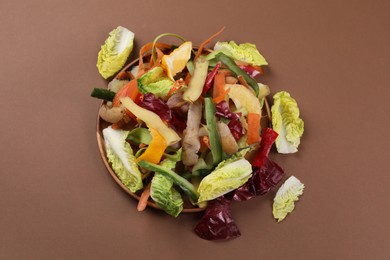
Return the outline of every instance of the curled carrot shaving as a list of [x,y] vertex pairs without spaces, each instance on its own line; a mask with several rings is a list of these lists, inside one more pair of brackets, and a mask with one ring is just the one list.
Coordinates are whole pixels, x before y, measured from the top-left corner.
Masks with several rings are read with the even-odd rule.
[[[153,46],[153,42],[149,42],[141,47],[139,54],[139,65],[138,76],[142,75],[145,72],[143,64],[143,57],[145,54],[146,53],[151,50]],[[155,45],[156,48],[162,49],[166,49],[171,48],[171,45],[163,43],[158,43],[158,41]]]
[[156,49],[157,57],[155,63],[153,59],[149,59],[151,60],[149,61],[150,67],[157,66],[159,66],[161,63],[162,58],[164,54],[160,49],[156,47]]
[[147,202],[150,196],[151,183],[149,183],[145,188],[141,195],[141,196],[138,202],[137,209],[138,211],[142,211],[145,210],[146,206],[147,206]]
[[220,34],[222,33],[225,28],[226,27],[222,27],[220,30],[209,38],[204,41],[199,47],[196,55],[194,59],[195,60],[200,56],[203,51],[204,47],[212,40]]

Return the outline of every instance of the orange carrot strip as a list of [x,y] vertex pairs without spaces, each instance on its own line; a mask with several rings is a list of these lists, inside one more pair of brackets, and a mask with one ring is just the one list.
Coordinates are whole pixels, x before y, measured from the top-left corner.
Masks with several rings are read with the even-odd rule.
[[203,49],[205,46],[206,45],[212,40],[220,34],[222,33],[225,28],[226,27],[222,27],[222,29],[221,29],[216,33],[209,38],[204,41],[199,47],[196,55],[194,59],[195,60],[200,56],[203,51]]
[[141,195],[141,196],[138,203],[137,208],[138,211],[142,211],[145,210],[150,195],[150,191],[151,183],[149,183],[145,188]]
[[260,133],[260,123],[261,115],[259,114],[252,113],[248,113],[247,118],[248,123],[247,142],[249,145],[255,143],[259,142],[261,140]]
[[124,97],[129,97],[133,100],[135,100],[139,93],[137,85],[137,79],[133,79],[118,91],[115,96],[113,100],[113,107],[116,107],[120,105],[120,99]]
[[218,72],[215,76],[214,78],[213,95],[214,98],[218,96],[223,92],[225,85],[225,75],[222,73]]
[[230,89],[229,87],[228,89],[224,89],[222,93],[218,96],[212,99],[213,103],[216,104],[217,104],[224,100],[227,94],[229,93]]

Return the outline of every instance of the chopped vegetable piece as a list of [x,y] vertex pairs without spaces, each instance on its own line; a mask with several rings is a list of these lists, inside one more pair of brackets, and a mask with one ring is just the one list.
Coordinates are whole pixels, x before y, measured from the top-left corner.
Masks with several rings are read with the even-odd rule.
[[182,156],[183,164],[187,166],[191,166],[196,164],[198,160],[198,153],[200,148],[199,133],[198,135],[202,114],[202,104],[199,100],[189,105],[188,117],[187,122],[187,127],[184,132],[184,137],[183,135],[182,142],[183,154]]
[[129,80],[120,80],[116,78],[112,79],[108,85],[108,89],[116,93],[121,89],[127,84],[129,83]]
[[194,72],[192,76],[188,85],[188,87],[185,91],[183,95],[183,99],[190,102],[194,102],[199,98],[202,93],[203,87],[205,83],[207,75],[208,67],[209,62],[202,56],[195,61],[195,65]]
[[246,72],[239,68],[234,62],[231,58],[222,53],[218,53],[215,57],[218,61],[220,61],[230,70],[237,76],[241,75],[254,91],[256,95],[257,96],[259,92],[259,88],[257,83],[256,80],[255,80],[248,75],[247,76]]
[[232,113],[230,110],[226,101],[222,101],[216,105],[216,115],[224,118],[229,119],[229,123],[227,125],[229,128],[231,133],[236,141],[240,139],[244,134],[244,131],[240,118],[242,115],[242,113]]
[[171,89],[174,84],[174,81],[173,81],[165,75],[163,70],[162,67],[155,67],[144,74],[137,80],[138,88],[138,89],[142,94],[151,93],[155,95],[157,97],[166,98]]
[[112,123],[116,123],[122,119],[123,119],[125,111],[126,110],[122,107],[109,107],[105,104],[104,104],[100,107],[99,112],[99,114],[101,118],[107,122]]
[[191,56],[192,46],[192,42],[183,42],[179,47],[174,50],[168,55],[164,55],[162,58],[162,67],[166,72],[169,78],[173,81],[175,80],[174,77],[177,73],[181,72],[185,67]]
[[111,164],[114,171],[117,175],[120,180],[131,192],[135,192],[143,188],[141,174],[136,163],[134,155],[129,143],[126,142],[126,138],[128,135],[128,131],[119,130],[115,130],[110,127],[103,129],[103,135],[104,137],[107,155],[108,160]]
[[261,140],[260,135],[260,123],[261,115],[259,114],[252,113],[248,113],[247,117],[248,123],[247,142],[249,144],[253,144],[258,142]]
[[[222,96],[225,91],[225,74],[220,72],[216,74],[214,78],[213,91],[213,98],[216,98]],[[217,104],[221,102],[213,102]]]
[[256,67],[249,65],[238,65],[241,69],[247,73],[250,77],[254,78],[258,75],[263,74],[263,71],[261,67]]
[[218,62],[214,68],[207,76],[206,81],[203,88],[202,95],[205,95],[210,88],[211,88],[214,78],[218,71],[221,66],[221,62]]
[[278,190],[274,199],[273,208],[273,213],[274,217],[278,220],[278,222],[282,221],[287,215],[287,214],[292,212],[295,207],[295,201],[297,201],[300,199],[298,197],[303,194],[304,184],[299,181],[295,176],[290,176],[285,182]]
[[137,80],[135,79],[133,79],[117,92],[113,100],[113,106],[115,107],[120,106],[121,102],[120,101],[121,98],[128,97],[135,101],[139,95],[139,92],[137,86]]
[[279,135],[275,143],[276,143],[277,151],[280,153],[294,153],[298,151],[297,149],[300,143],[300,138],[304,131],[304,124],[303,120],[299,116],[300,112],[296,101],[292,98],[288,92],[282,91],[274,94],[274,104],[271,109],[272,113],[272,122],[273,128]]
[[239,230],[232,217],[230,203],[231,205],[231,201],[222,197],[215,200],[210,201],[207,206],[206,211],[201,220],[196,226],[194,230],[195,232],[200,238],[208,240],[225,240],[235,238],[240,236],[241,234]]
[[222,147],[219,133],[217,130],[217,125],[215,116],[216,112],[215,106],[212,102],[211,98],[206,98],[204,99],[205,107],[205,115],[206,119],[207,129],[209,136],[210,143],[214,166],[218,164],[218,163],[222,161]]
[[147,202],[150,195],[150,188],[151,184],[149,183],[150,184],[146,186],[141,195],[137,206],[137,210],[140,211],[144,211],[147,206]]
[[248,113],[261,114],[261,109],[260,104],[258,99],[251,90],[240,84],[225,84],[225,89],[230,89],[230,90],[228,94],[229,98],[233,101],[237,109],[244,108],[246,109]]
[[202,180],[198,188],[199,196],[198,202],[209,201],[221,196],[234,190],[243,185],[251,176],[252,170],[252,166],[246,159],[242,158],[234,161],[225,161],[221,162],[215,170],[205,177]]
[[112,101],[113,100],[115,96],[115,92],[114,92],[110,90],[99,88],[94,88],[91,93],[91,97],[93,97],[104,100],[108,101]]
[[158,164],[160,161],[163,155],[166,148],[167,148],[167,144],[163,136],[159,134],[160,133],[152,128],[149,128],[152,138],[152,142],[151,140],[150,144],[145,151],[141,156],[137,158],[137,162],[144,160],[153,163]]
[[152,139],[152,137],[148,129],[139,127],[140,128],[135,128],[129,132],[129,133],[126,140],[131,141],[137,144],[144,144],[149,145]]
[[162,166],[145,161],[141,161],[137,164],[141,167],[147,170],[158,172],[172,179],[174,183],[180,187],[187,195],[192,201],[193,202],[197,202],[198,200],[199,195],[195,188],[192,184],[182,177],[173,171]]
[[174,130],[181,132],[186,128],[186,114],[179,112],[179,109],[174,108],[170,108],[168,102],[166,104],[162,99],[156,98],[153,94],[150,93],[143,95],[143,99],[139,103],[140,106],[155,113]]
[[272,128],[266,128],[263,133],[262,136],[260,146],[257,152],[256,153],[255,157],[252,162],[252,166],[260,167],[265,164],[264,163],[264,159],[268,157],[271,148],[278,135]]
[[271,188],[276,186],[281,180],[283,176],[284,172],[282,168],[278,165],[266,157],[264,160],[264,164],[260,167],[254,167],[253,174],[251,178],[243,185],[234,191],[233,200],[239,201],[243,201],[248,200],[254,197],[266,194]]
[[176,143],[180,141],[180,138],[176,132],[172,129],[166,126],[158,115],[148,110],[141,107],[134,103],[134,101],[127,97],[121,99],[122,104],[131,112],[140,119],[146,123],[148,127],[152,128],[156,130],[163,136],[166,141],[167,145],[171,145]]
[[265,59],[259,52],[257,49],[256,45],[249,43],[243,43],[238,45],[233,41],[229,41],[231,42],[217,42],[214,47],[214,50],[217,51],[221,52],[233,59],[240,61],[245,62],[252,65],[259,66],[264,65],[268,65],[267,61]]
[[220,133],[222,148],[223,152],[227,153],[229,155],[236,153],[238,150],[238,145],[234,137],[230,131],[229,127],[224,123],[222,122],[218,122],[217,124],[219,133]]
[[151,188],[151,196],[158,206],[162,208],[167,213],[172,216],[177,217],[183,209],[183,200],[179,192],[173,188],[173,183],[174,183],[172,179],[160,173],[156,173],[153,178],[151,183],[152,187]]
[[225,28],[226,27],[222,27],[219,31],[207,39],[203,42],[201,44],[198,49],[198,50],[194,59],[196,61],[203,52],[203,48],[213,39],[223,32],[223,31]]
[[101,49],[98,55],[98,59],[97,66],[100,74],[106,79],[112,76],[122,68],[130,54],[133,48],[134,37],[134,33],[123,27],[119,26],[109,33],[109,37],[106,39],[105,44],[101,46]]

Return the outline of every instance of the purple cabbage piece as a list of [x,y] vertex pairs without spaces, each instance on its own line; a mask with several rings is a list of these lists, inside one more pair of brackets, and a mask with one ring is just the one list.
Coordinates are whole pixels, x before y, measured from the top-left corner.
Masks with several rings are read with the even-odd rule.
[[182,132],[186,127],[186,116],[181,114],[178,110],[174,109],[170,109],[166,103],[161,99],[157,98],[151,93],[146,93],[143,97],[139,104],[140,106],[157,114],[163,121],[167,122],[170,127],[178,131]]
[[224,240],[239,237],[241,234],[239,230],[232,217],[230,204],[232,204],[230,200],[224,197],[221,197],[216,199],[209,202],[204,215],[201,220],[197,225],[194,230],[197,235],[203,239],[210,240]]
[[244,135],[244,131],[240,118],[242,114],[240,113],[232,113],[229,108],[228,104],[226,101],[222,101],[216,105],[216,114],[218,117],[222,117],[230,120],[228,124],[227,125],[236,141]]
[[264,157],[264,164],[260,167],[253,167],[254,169],[252,176],[245,184],[233,192],[232,199],[236,201],[243,201],[248,200],[256,196],[264,195],[266,193],[273,187],[274,187],[282,180],[284,173],[283,169],[277,164],[266,157]]
[[257,69],[250,65],[240,65],[239,67],[247,73],[250,77],[254,78],[258,75],[262,73],[261,72],[257,70]]

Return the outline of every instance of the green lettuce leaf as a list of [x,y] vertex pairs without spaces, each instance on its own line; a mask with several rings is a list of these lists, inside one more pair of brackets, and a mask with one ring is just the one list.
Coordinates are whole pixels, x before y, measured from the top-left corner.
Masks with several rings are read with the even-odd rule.
[[173,188],[173,180],[170,178],[160,173],[155,173],[155,174],[151,182],[151,189],[150,193],[151,197],[159,207],[160,207],[167,213],[175,217],[177,217],[183,209],[183,200],[179,192]]
[[104,129],[103,134],[105,142],[107,157],[112,166],[112,168],[120,180],[131,192],[135,192],[143,188],[142,178],[130,145],[126,140],[128,135],[128,131],[119,130],[115,130],[110,127]]
[[166,98],[174,83],[168,76],[166,76],[162,67],[156,67],[141,76],[137,81],[139,90],[142,94],[151,93],[160,98]]
[[292,176],[286,180],[284,184],[280,187],[274,199],[273,208],[273,214],[274,218],[278,220],[278,222],[282,221],[287,215],[287,214],[292,212],[295,206],[295,201],[297,201],[300,199],[298,197],[303,194],[304,184],[299,181],[296,177]]
[[214,56],[219,52],[223,52],[226,55],[236,60],[248,63],[249,64],[257,66],[265,65],[269,65],[268,64],[264,57],[258,52],[256,45],[249,43],[243,43],[238,45],[233,41],[228,42],[217,42],[214,47],[214,52],[210,54],[212,56],[208,56],[207,59],[211,59]]
[[252,171],[252,167],[250,163],[244,158],[236,159],[232,158],[227,160],[220,163],[215,170],[210,173],[210,174],[203,178],[198,188],[199,197],[198,202],[208,201],[214,199],[223,195],[243,185],[251,176]]
[[288,92],[282,91],[274,94],[274,103],[271,108],[273,129],[279,134],[275,142],[277,150],[280,153],[286,154],[289,153],[294,153],[298,151],[297,149],[300,143],[300,138],[303,134],[304,130],[304,124],[303,119],[299,118],[300,112],[296,101],[292,98]]
[[97,66],[100,74],[106,79],[112,76],[122,68],[126,62],[133,48],[134,40],[134,33],[123,27],[119,26],[109,33],[109,37],[106,39],[105,44],[101,46],[101,49],[98,56]]
[[[177,217],[183,209],[183,200],[180,193],[174,189],[173,185],[174,183],[172,179],[160,173],[156,172],[151,182],[151,188],[150,193],[151,197],[159,207],[160,207],[167,213],[175,217]],[[165,154],[166,158],[159,165],[169,170],[175,169],[176,162],[180,161],[181,157],[181,147],[175,154],[171,155]]]

